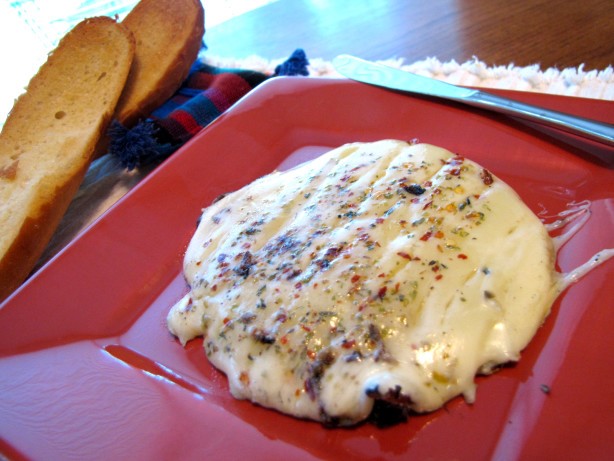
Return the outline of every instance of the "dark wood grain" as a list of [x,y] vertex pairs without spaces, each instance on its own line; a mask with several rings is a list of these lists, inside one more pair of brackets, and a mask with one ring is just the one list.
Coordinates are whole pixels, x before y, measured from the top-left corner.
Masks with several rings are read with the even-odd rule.
[[433,56],[445,62],[452,59],[462,63],[475,56],[489,65],[503,65],[511,63],[523,66],[537,64],[543,68],[554,67],[563,68],[584,65],[586,70],[604,68],[614,63],[614,0],[307,0],[280,0],[208,29],[205,37],[211,56],[242,58],[252,55],[273,59],[286,57],[296,48],[303,48],[311,58],[331,59],[340,53],[349,53],[368,59],[406,58],[407,63]]

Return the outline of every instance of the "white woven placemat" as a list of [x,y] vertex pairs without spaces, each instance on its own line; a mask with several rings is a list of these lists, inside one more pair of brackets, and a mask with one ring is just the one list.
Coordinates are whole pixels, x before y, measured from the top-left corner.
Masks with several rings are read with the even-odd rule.
[[[614,68],[610,66],[601,70],[585,71],[583,67],[560,69],[555,68],[541,69],[538,64],[523,67],[512,64],[504,66],[489,66],[477,58],[461,63],[454,61],[442,62],[434,57],[408,64],[401,57],[377,62],[455,84],[469,86],[526,91],[599,99],[614,100]],[[206,56],[202,58],[213,66],[236,68],[246,68],[272,74],[276,65],[283,61],[282,59],[270,61],[257,56],[239,60]],[[335,70],[330,62],[318,58],[310,60],[310,76],[319,77],[341,77]]]

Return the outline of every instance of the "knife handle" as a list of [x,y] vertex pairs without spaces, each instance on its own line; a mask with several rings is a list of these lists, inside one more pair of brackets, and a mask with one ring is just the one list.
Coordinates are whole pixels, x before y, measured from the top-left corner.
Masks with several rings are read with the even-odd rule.
[[519,102],[492,94],[479,91],[476,91],[468,97],[462,99],[462,102],[475,106],[536,122],[603,143],[614,148],[614,125],[609,124],[551,110]]

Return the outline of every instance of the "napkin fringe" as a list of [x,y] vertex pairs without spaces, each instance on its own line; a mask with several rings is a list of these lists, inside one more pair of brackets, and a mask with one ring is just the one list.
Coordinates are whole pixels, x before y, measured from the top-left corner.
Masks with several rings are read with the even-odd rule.
[[308,76],[309,72],[308,68],[309,62],[303,49],[296,49],[287,60],[275,68],[274,76]]
[[161,161],[173,152],[174,150],[170,144],[160,144],[156,136],[158,129],[151,121],[140,121],[133,128],[128,129],[115,119],[111,124],[108,130],[108,135],[111,139],[109,149],[109,153],[119,159],[122,167],[130,171],[146,163]]

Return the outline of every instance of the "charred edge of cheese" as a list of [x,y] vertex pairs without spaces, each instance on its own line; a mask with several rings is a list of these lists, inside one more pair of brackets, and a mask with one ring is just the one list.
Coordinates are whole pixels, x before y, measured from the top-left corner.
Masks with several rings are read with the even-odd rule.
[[377,400],[401,409],[401,413],[433,411],[458,394],[473,402],[475,397],[474,375],[491,372],[501,364],[516,360],[544,320],[561,286],[555,269],[553,243],[541,222],[510,187],[478,164],[434,146],[389,140],[345,145],[291,171],[273,173],[225,197],[206,209],[186,254],[183,269],[192,291],[168,313],[168,327],[184,343],[203,334],[205,352],[212,363],[227,375],[232,395],[293,415],[339,425],[354,424],[369,417]]

